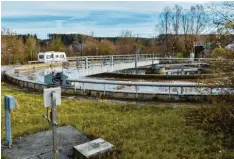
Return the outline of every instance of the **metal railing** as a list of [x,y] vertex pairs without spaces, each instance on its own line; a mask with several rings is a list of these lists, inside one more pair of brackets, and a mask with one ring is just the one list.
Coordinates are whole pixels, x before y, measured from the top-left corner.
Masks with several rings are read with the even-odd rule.
[[[148,59],[153,60],[180,60],[191,61],[191,58],[171,58],[160,56],[158,56],[158,54],[127,54],[123,55],[109,55],[91,56],[81,56],[67,57],[67,60],[70,61],[76,61],[76,60],[78,57],[80,61],[84,61],[86,57],[91,61],[99,62],[106,58],[106,60],[110,60],[110,57],[113,57],[114,61],[116,62],[120,61],[125,62],[131,62],[137,57],[139,61]],[[195,58],[193,59],[199,61],[210,60],[216,60],[218,59],[208,58]],[[32,64],[34,63],[38,63],[38,61],[28,61],[28,63]]]
[[104,95],[107,91],[114,92],[133,93],[137,94],[136,95],[140,93],[145,94],[167,94],[170,98],[170,95],[217,95],[223,93],[223,91],[232,91],[233,93],[233,89],[227,88],[216,88],[215,86],[211,85],[192,83],[163,83],[137,82],[115,81],[107,81],[92,79],[80,79],[76,80],[67,80],[73,85],[75,90],[83,90],[84,92],[87,90],[92,90],[103,91]]

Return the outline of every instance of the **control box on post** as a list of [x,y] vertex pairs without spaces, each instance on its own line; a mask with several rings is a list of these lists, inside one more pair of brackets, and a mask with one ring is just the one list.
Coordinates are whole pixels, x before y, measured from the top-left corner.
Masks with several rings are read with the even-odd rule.
[[49,120],[48,113],[46,117],[44,114],[44,117],[48,119],[52,128],[52,133],[53,149],[54,159],[58,159],[59,153],[57,147],[57,133],[56,129],[58,124],[57,123],[56,118],[57,114],[56,110],[56,106],[61,104],[61,88],[59,87],[55,87],[57,88],[52,88],[44,89],[44,95],[43,93],[44,99],[44,106],[47,107],[51,107],[51,115]]

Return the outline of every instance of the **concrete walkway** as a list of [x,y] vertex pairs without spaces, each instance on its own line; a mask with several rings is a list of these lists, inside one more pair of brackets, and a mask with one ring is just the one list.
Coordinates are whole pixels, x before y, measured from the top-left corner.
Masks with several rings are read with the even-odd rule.
[[[28,136],[18,139],[13,140],[13,145],[11,149],[3,145],[1,147],[2,155],[6,155],[8,158],[13,159],[38,159],[45,158],[43,159],[51,158],[52,154],[52,132],[53,131],[49,130],[47,131],[41,132]],[[82,133],[75,129],[71,126],[65,126],[57,128],[57,137],[58,143],[57,141],[58,148],[60,151],[60,157],[58,158],[68,158],[65,156],[70,156],[72,153],[73,146],[74,146],[85,143],[89,141],[91,141]],[[4,144],[4,141],[1,143]]]

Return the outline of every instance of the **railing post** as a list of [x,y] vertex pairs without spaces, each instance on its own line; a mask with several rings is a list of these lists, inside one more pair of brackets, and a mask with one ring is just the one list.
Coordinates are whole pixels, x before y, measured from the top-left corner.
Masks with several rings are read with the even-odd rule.
[[104,85],[104,97],[105,95],[105,83]]
[[152,64],[154,64],[154,53],[152,56]]
[[138,88],[136,84],[135,87],[135,95],[137,99],[138,93]]
[[85,69],[88,69],[88,57],[85,57]]
[[79,67],[79,58],[77,56],[76,61],[76,65],[78,69]]
[[168,96],[169,94],[169,100],[171,98],[170,91],[170,85],[169,87],[169,92]]
[[85,86],[83,81],[83,91],[84,93],[85,91],[85,87],[84,86]]
[[111,56],[110,59],[110,64],[111,66],[114,65],[113,58],[113,56]]

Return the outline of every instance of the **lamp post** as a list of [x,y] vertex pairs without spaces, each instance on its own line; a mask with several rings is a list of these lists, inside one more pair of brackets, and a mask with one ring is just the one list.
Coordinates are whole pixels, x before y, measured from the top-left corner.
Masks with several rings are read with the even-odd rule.
[[83,54],[83,46],[84,40],[83,36],[81,36],[80,41],[79,40],[81,47],[81,57]]

